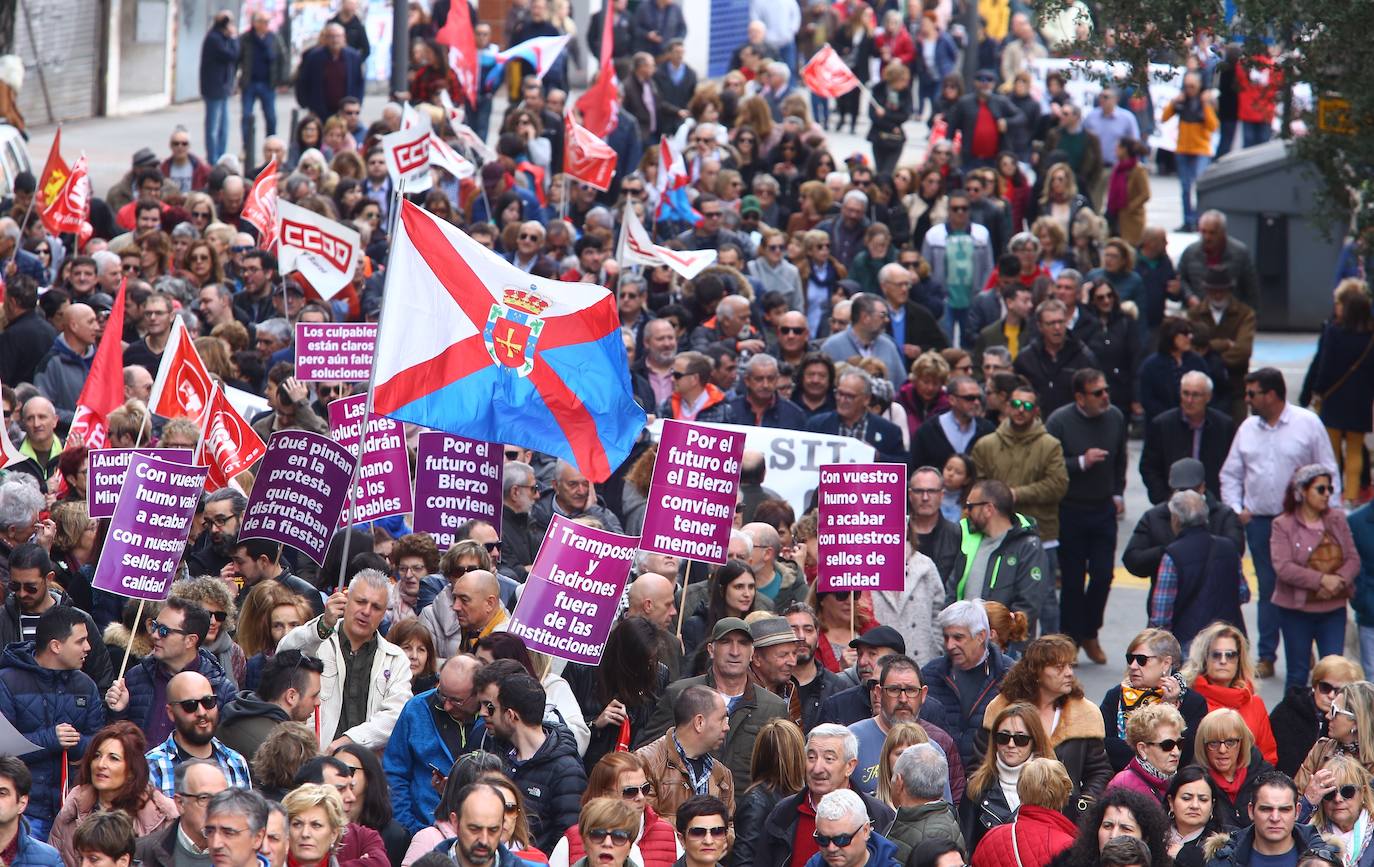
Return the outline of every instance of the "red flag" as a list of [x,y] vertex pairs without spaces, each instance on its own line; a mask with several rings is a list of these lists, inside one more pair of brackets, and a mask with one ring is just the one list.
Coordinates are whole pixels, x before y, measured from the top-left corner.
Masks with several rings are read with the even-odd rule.
[[201,446],[200,464],[207,467],[209,471],[205,486],[207,491],[214,491],[227,486],[234,477],[250,467],[265,455],[266,447],[260,437],[229,402],[222,389],[215,387],[213,393]]
[[812,58],[802,70],[802,77],[809,88],[819,96],[830,98],[843,95],[861,84],[856,76],[836,53],[831,45],[826,44]]
[[73,166],[69,175],[55,198],[47,204],[40,216],[43,222],[52,234],[77,233],[88,218],[90,194],[90,184],[87,172],[87,160],[84,153]]
[[595,134],[604,138],[616,128],[618,121],[619,92],[613,64],[615,0],[603,0],[604,23],[600,52],[599,71],[595,82],[577,101],[575,105],[585,126]]
[[476,107],[479,95],[478,82],[479,61],[470,14],[470,8],[467,0],[452,4],[444,26],[436,34],[436,42],[449,47],[449,62],[462,92],[461,96],[471,107]]
[[55,198],[61,190],[71,172],[70,168],[60,154],[61,128],[59,125],[38,183],[35,196],[37,205],[40,209],[46,206],[49,201]]
[[277,165],[275,156],[257,177],[248,193],[240,214],[241,218],[257,229],[260,247],[270,251],[275,250],[278,241],[279,223],[277,204]]
[[92,449],[105,447],[108,415],[124,403],[124,390],[122,328],[125,318],[125,284],[121,283],[85,383],[77,403],[70,429],[68,442],[81,441]]
[[565,145],[564,170],[571,179],[583,182],[603,192],[608,190],[614,176],[617,160],[616,152],[597,136],[574,121],[568,114],[565,118]]
[[172,332],[164,349],[149,401],[149,407],[153,413],[167,418],[186,417],[196,421],[198,426],[203,428],[205,419],[208,414],[216,386],[208,370],[199,355],[189,334],[179,319],[175,319]]

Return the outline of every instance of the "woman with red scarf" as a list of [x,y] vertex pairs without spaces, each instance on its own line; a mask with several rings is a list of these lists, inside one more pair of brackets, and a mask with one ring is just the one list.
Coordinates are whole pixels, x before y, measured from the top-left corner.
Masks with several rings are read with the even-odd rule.
[[1124,239],[1134,246],[1139,246],[1145,228],[1146,220],[1146,206],[1151,197],[1149,174],[1141,159],[1148,154],[1148,148],[1133,138],[1123,137],[1117,142],[1116,159],[1110,178],[1105,212],[1111,233]]
[[1206,699],[1209,711],[1226,708],[1237,712],[1250,732],[1253,741],[1266,761],[1272,764],[1277,761],[1277,747],[1263,700],[1256,694],[1253,684],[1253,665],[1246,636],[1233,625],[1218,621],[1200,632],[1192,642],[1184,673],[1190,687]]

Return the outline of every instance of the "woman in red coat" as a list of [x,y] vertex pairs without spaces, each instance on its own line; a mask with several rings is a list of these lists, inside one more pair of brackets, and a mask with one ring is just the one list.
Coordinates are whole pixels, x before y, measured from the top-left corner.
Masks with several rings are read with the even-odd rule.
[[1017,789],[1021,804],[1014,820],[989,830],[973,852],[971,867],[1044,867],[1057,855],[1071,846],[1077,835],[1077,827],[1060,812],[1070,795],[1072,784],[1064,765],[1056,759],[1034,758],[1028,761],[1021,773]]
[[[641,867],[670,867],[683,855],[674,830],[667,821],[659,817],[649,802],[653,789],[641,761],[636,754],[628,752],[612,752],[604,755],[591,770],[582,803],[584,807],[594,798],[610,797],[623,800],[642,815],[640,829],[628,859]],[[579,826],[572,825],[549,856],[550,867],[566,867],[583,859],[586,853]]]

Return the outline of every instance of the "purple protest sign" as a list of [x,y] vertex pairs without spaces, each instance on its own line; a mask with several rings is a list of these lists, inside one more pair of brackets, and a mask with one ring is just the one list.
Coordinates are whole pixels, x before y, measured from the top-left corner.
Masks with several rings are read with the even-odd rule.
[[821,466],[817,497],[818,509],[817,542],[818,574],[817,591],[905,590],[906,465],[889,463],[863,464],[829,464]]
[[123,596],[157,601],[165,599],[187,543],[191,521],[206,479],[207,468],[182,464],[143,454],[134,454],[131,459],[110,524],[109,532],[92,580],[92,587]]
[[673,420],[665,420],[659,442],[645,512],[640,544],[642,550],[711,563],[725,563],[735,510],[745,436],[741,433]]
[[377,325],[373,323],[300,323],[296,324],[295,343],[295,377],[301,381],[328,381],[359,382],[369,380],[375,352]]
[[442,550],[452,546],[456,528],[469,520],[477,519],[491,524],[500,532],[502,505],[503,446],[434,431],[419,434],[414,485],[415,512],[413,526],[415,532],[426,532],[432,535],[438,548]]
[[508,631],[523,638],[527,647],[568,661],[592,665],[599,662],[637,549],[636,538],[591,528],[555,514],[528,574],[520,599],[508,623]]
[[[356,499],[353,521],[357,523],[397,514],[403,514],[412,511],[412,495],[408,454],[402,424],[385,417],[370,415],[368,419],[368,432],[361,465],[358,469]],[[361,423],[366,410],[366,394],[335,400],[328,405],[332,438],[351,452],[356,460],[361,433]],[[347,522],[346,508],[339,522],[341,527]]]
[[318,564],[322,562],[336,523],[343,510],[354,465],[354,458],[345,447],[320,434],[303,431],[279,431],[272,434],[252,490],[252,497],[245,511],[238,538],[263,538],[299,549]]
[[108,518],[114,516],[116,504],[131,460],[135,453],[152,455],[172,462],[192,464],[194,450],[178,448],[159,449],[143,448],[139,449],[96,449],[89,452],[87,481],[88,511],[91,518]]

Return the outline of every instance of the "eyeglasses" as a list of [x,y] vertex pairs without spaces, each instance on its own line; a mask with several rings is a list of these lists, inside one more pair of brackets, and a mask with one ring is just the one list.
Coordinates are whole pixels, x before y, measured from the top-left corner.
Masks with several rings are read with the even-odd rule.
[[[207,838],[218,835],[223,837],[227,840],[231,840],[235,839],[240,835],[246,832],[248,828],[233,828],[228,826],[207,824],[203,826],[202,833]],[[194,796],[199,804],[202,797],[206,798],[205,804],[208,803],[208,799],[213,796],[207,795]]]
[[1125,658],[1128,665],[1137,665],[1142,667],[1146,665],[1148,661],[1157,657],[1145,654],[1133,654],[1129,652],[1125,654]]
[[1315,683],[1315,688],[1324,695],[1333,695],[1340,691],[1341,687],[1323,680]]
[[238,519],[239,516],[231,514],[229,515],[224,515],[206,516],[205,521],[212,524],[216,527],[223,527]]
[[1036,408],[1036,404],[1034,401],[1030,401],[1019,399],[1009,399],[1009,404],[1012,408],[1030,412]]
[[194,255],[187,258],[192,262],[210,262],[210,255]]
[[1333,489],[1332,487],[1324,484],[1317,484],[1312,487],[1314,492],[1320,495],[1325,495],[1331,492]]
[[1232,750],[1238,747],[1241,742],[1240,738],[1233,737],[1206,741],[1204,745],[1209,750],[1222,750],[1220,749]]
[[1004,746],[1014,743],[1018,747],[1025,747],[1031,743],[1032,738],[1029,733],[1015,733],[1003,730],[999,730],[994,735],[997,745]]
[[178,701],[169,701],[168,706],[177,706],[185,713],[189,714],[195,712],[198,706],[206,710],[211,710],[217,707],[218,700],[216,695],[211,694],[198,699],[190,699]]
[[207,613],[215,622],[222,623],[226,621],[228,616],[227,611],[220,611],[208,610]]
[[726,826],[720,825],[715,826],[693,826],[688,828],[686,833],[689,838],[696,839],[703,839],[709,836],[714,838],[726,836],[727,832]]
[[123,264],[121,269],[123,273],[136,273],[139,269],[139,265],[130,263]]
[[989,505],[989,501],[976,501],[978,502],[968,501],[963,506],[964,511],[970,511],[975,508],[987,505]]
[[618,829],[602,829],[601,828],[588,830],[586,836],[596,843],[603,843],[609,838],[614,845],[620,846],[627,845],[631,840],[631,834],[626,831]]
[[1176,749],[1182,749],[1182,739],[1166,739],[1156,742],[1144,742],[1148,745],[1157,747],[1167,753],[1172,752]]
[[652,782],[647,782],[639,786],[630,786],[622,787],[620,796],[624,799],[632,799],[638,796],[651,797],[654,791],[654,786]]
[[496,710],[494,702],[487,700],[479,701],[479,707],[485,711],[489,715],[495,715]]
[[829,848],[832,844],[837,848],[844,848],[850,845],[857,836],[864,826],[850,833],[837,835],[826,835],[819,832],[814,832],[812,836],[819,848],[824,849]]
[[1209,656],[1213,661],[1224,662],[1231,661],[1237,659],[1239,655],[1239,651],[1235,650],[1223,650],[1219,651],[1210,651]]
[[719,211],[713,211],[709,212],[701,212],[702,217],[705,219],[717,219],[721,217],[723,212]]
[[772,251],[780,251],[785,249],[785,245],[781,244],[774,244],[770,243],[770,244],[765,245],[765,250]]
[[175,140],[170,143],[172,147],[189,147],[189,141],[179,141]]
[[805,335],[807,331],[806,327],[802,326],[801,327],[781,326],[778,329],[779,333],[783,335]]
[[908,696],[915,697],[921,692],[922,687],[916,686],[891,685],[879,687],[890,697],[904,697]]
[[189,634],[186,630],[170,627],[152,618],[148,618],[146,622],[146,628],[149,634],[154,636],[160,639],[164,639],[173,634],[185,635]]
[[[188,794],[184,793],[177,793],[175,797],[183,802],[194,802],[198,807],[203,808],[207,805],[210,799],[214,797],[213,793]],[[217,826],[208,826],[203,828],[203,832],[208,836],[212,829],[219,830],[227,836],[233,836],[237,829],[221,828]]]

